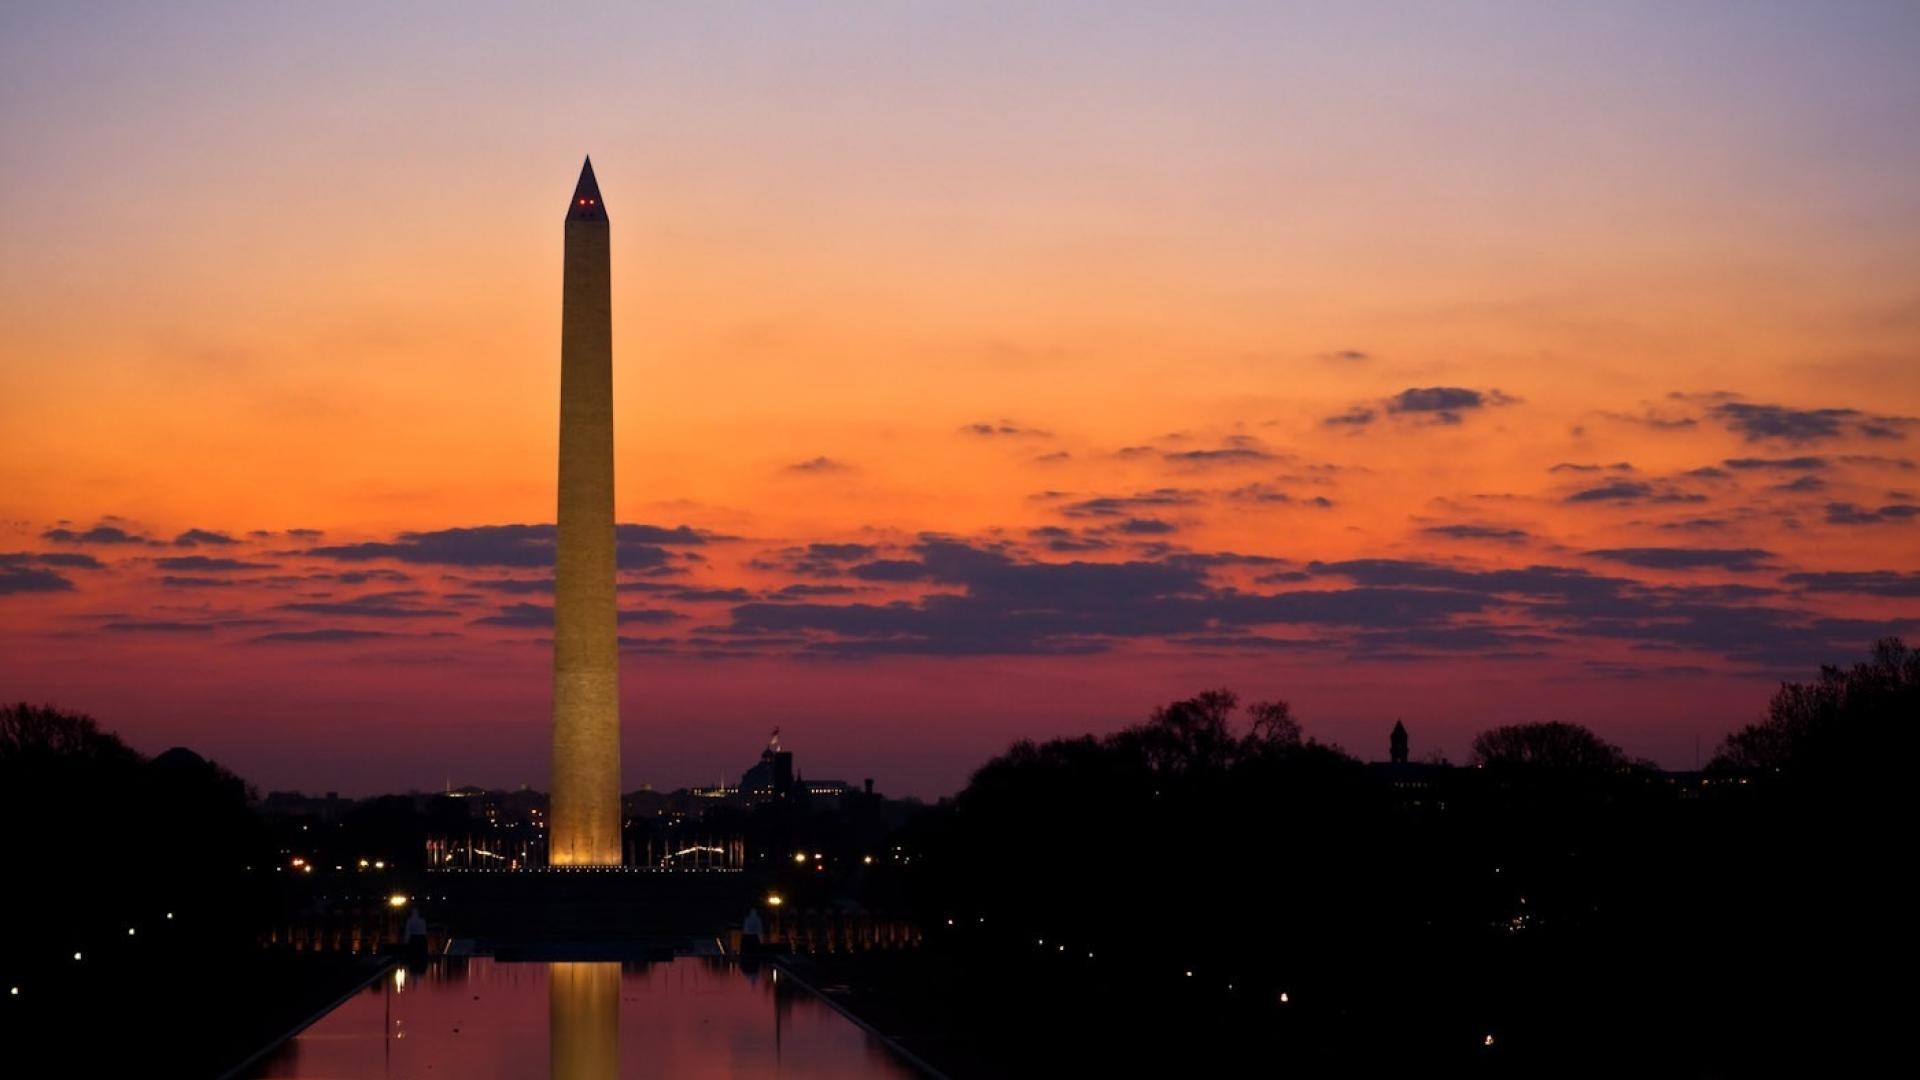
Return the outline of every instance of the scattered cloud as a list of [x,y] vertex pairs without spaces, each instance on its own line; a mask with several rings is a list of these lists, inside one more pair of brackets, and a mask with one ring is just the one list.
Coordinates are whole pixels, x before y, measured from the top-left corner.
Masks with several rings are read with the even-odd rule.
[[1249,446],[1231,446],[1217,449],[1170,451],[1163,454],[1164,460],[1177,465],[1193,467],[1258,464],[1274,460],[1275,455],[1264,450]]
[[839,576],[845,572],[848,565],[872,558],[879,550],[874,544],[817,542],[802,546],[789,548],[749,560],[747,566],[751,569],[773,571],[823,578]]
[[1440,423],[1453,424],[1460,422],[1463,413],[1472,410],[1516,403],[1516,399],[1496,389],[1484,392],[1468,388],[1435,386],[1419,388],[1409,388],[1390,398],[1384,404],[1389,413],[1427,416]]
[[1566,496],[1564,502],[1577,504],[1586,503],[1700,503],[1708,501],[1704,495],[1683,492],[1640,481],[1615,481],[1599,486],[1580,490]]
[[212,577],[203,577],[183,575],[163,575],[158,579],[163,588],[230,588],[248,583],[243,579]]
[[64,527],[50,528],[42,532],[41,538],[56,543],[106,545],[153,545],[159,542],[113,525],[101,524],[83,531],[77,531]]
[[275,564],[252,562],[229,558],[193,555],[159,558],[154,560],[155,566],[164,570],[202,573],[276,569]]
[[1837,525],[1867,525],[1909,523],[1920,517],[1920,506],[1905,504],[1884,505],[1876,509],[1864,508],[1848,502],[1831,502],[1826,505],[1826,523]]
[[0,552],[0,568],[33,566],[96,570],[103,569],[104,565],[95,557],[89,554],[72,552],[23,552]]
[[1920,598],[1920,571],[1873,570],[1867,571],[1800,572],[1783,575],[1782,581],[1810,592],[1843,593],[1861,594],[1887,598]]
[[929,579],[930,574],[925,564],[917,560],[905,559],[887,559],[858,564],[849,569],[850,575],[862,581],[893,583],[915,582]]
[[1904,439],[1903,429],[1916,422],[1913,418],[1872,416],[1854,408],[1827,408],[1805,409],[1781,405],[1725,400],[1714,404],[1706,411],[1714,420],[1751,442],[1774,441],[1799,444],[1835,439],[1848,434],[1877,439]]
[[768,599],[812,599],[826,597],[851,595],[861,591],[856,587],[844,585],[796,583],[781,588],[769,595]]
[[1766,470],[1811,471],[1828,469],[1829,463],[1825,458],[1814,456],[1799,456],[1786,458],[1736,458],[1724,460],[1722,464],[1728,468],[1738,470]]
[[192,547],[201,545],[220,546],[234,545],[240,542],[226,533],[196,528],[191,528],[175,537],[173,545],[179,547]]
[[1129,518],[1119,523],[1109,527],[1110,531],[1132,536],[1165,535],[1177,532],[1178,526],[1160,519],[1152,518]]
[[61,592],[73,591],[76,587],[71,580],[54,571],[36,567],[0,563],[0,596],[34,593]]
[[[553,564],[556,529],[552,524],[512,524],[463,527],[420,532],[403,532],[390,541],[311,547],[302,554],[350,562],[389,559],[405,563],[460,566],[549,567]],[[618,560],[622,570],[658,570],[666,567],[674,557],[666,546],[698,546],[720,538],[683,526],[672,528],[642,524],[622,524],[615,526]]]
[[1300,505],[1323,509],[1333,507],[1333,501],[1325,496],[1314,496],[1306,498],[1297,498],[1287,491],[1265,483],[1252,483],[1228,490],[1224,494],[1227,499],[1238,502],[1281,505]]
[[1844,463],[1869,467],[1888,468],[1908,472],[1914,471],[1916,467],[1913,461],[1905,458],[1896,458],[1877,455],[1852,454],[1840,456],[1838,460]]
[[1023,425],[1009,419],[1002,419],[998,421],[985,421],[970,423],[962,426],[959,430],[961,434],[972,436],[985,437],[1051,438],[1052,432]]
[[551,577],[540,578],[510,578],[468,579],[463,582],[467,587],[484,591],[511,594],[551,594],[555,588]]
[[1028,530],[1029,537],[1042,543],[1048,551],[1061,554],[1090,552],[1105,550],[1114,546],[1112,542],[1098,536],[1076,534],[1073,529],[1056,526],[1045,526]]
[[811,459],[786,466],[786,471],[801,473],[826,473],[851,471],[852,465],[823,456],[817,456]]
[[1339,426],[1362,427],[1369,425],[1378,417],[1375,409],[1359,406],[1349,408],[1346,412],[1324,418],[1320,423],[1330,426]]
[[1470,524],[1449,524],[1424,527],[1421,531],[1427,534],[1459,540],[1483,540],[1510,543],[1516,543],[1529,539],[1529,532],[1518,528]]
[[430,595],[418,589],[364,595],[346,600],[304,600],[278,605],[278,610],[336,617],[395,619],[425,617],[448,617],[458,614],[451,609],[427,606],[424,602]]
[[1711,568],[1739,572],[1751,572],[1767,569],[1766,560],[1772,557],[1773,552],[1752,548],[1737,548],[1634,547],[1592,550],[1586,553],[1591,557],[1646,569],[1679,570]]
[[1828,487],[1827,482],[1817,475],[1807,474],[1798,477],[1792,480],[1771,486],[1768,490],[1791,493],[1803,493],[1823,491]]
[[1497,389],[1484,391],[1459,387],[1434,386],[1409,388],[1373,404],[1357,404],[1342,413],[1322,418],[1322,425],[1362,428],[1369,426],[1382,415],[1400,416],[1435,424],[1459,424],[1467,412],[1518,403],[1518,399]]
[[1639,425],[1661,431],[1680,431],[1693,429],[1699,425],[1699,419],[1689,416],[1666,416],[1648,407],[1637,414],[1614,412],[1604,412],[1600,415],[1612,420]]
[[265,644],[342,644],[390,638],[398,636],[390,632],[342,628],[325,628],[312,630],[272,632],[249,639],[252,643]]
[[1143,508],[1193,505],[1204,493],[1190,489],[1158,488],[1125,496],[1096,497],[1067,504],[1060,509],[1062,513],[1071,517],[1120,517],[1129,516]]

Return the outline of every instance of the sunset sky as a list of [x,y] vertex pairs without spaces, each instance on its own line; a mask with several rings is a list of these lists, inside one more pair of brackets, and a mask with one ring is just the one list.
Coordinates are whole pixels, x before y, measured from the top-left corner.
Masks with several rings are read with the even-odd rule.
[[148,753],[185,743],[265,787],[366,793],[460,783],[545,786],[562,219],[583,155],[591,153],[612,224],[626,786],[736,780],[776,724],[804,772],[932,798],[1015,738],[1110,730],[1202,688],[1291,701],[1309,733],[1375,759],[1401,717],[1418,756],[1464,757],[1472,733],[1502,721],[1571,719],[1664,766],[1685,767],[1763,709],[1772,688],[1920,624],[1920,4],[1742,3],[459,5],[8,5],[0,15],[0,697],[83,709]]

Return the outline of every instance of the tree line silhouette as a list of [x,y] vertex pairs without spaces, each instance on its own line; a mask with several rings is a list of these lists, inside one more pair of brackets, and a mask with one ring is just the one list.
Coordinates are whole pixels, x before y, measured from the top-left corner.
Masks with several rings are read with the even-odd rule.
[[[1779,687],[1764,716],[1730,734],[1701,774],[1666,774],[1580,726],[1555,721],[1494,727],[1475,737],[1467,763],[1370,763],[1314,738],[1285,702],[1241,703],[1218,689],[1155,709],[1144,722],[1106,735],[1019,742],[981,766],[959,794],[930,807],[863,796],[717,811],[705,828],[735,831],[773,863],[759,880],[805,903],[912,915],[925,932],[918,952],[813,958],[854,1009],[957,1076],[1214,1067],[1359,1071],[1415,1065],[1455,1071],[1720,1075],[1860,1063],[1898,1027],[1874,959],[1904,955],[1907,919],[1900,870],[1907,777],[1920,705],[1920,652],[1888,639],[1863,662]],[[184,1048],[182,1060],[216,1061],[337,982],[258,958],[259,931],[295,902],[283,875],[247,871],[279,860],[280,846],[241,779],[183,749],[145,759],[86,717],[22,704],[0,708],[0,831],[14,885],[2,891],[8,976],[25,971],[42,1002],[6,1012],[7,1033],[76,1039],[109,1023],[165,1044],[208,1030],[192,1014],[207,999],[233,1010],[228,1044]],[[360,802],[335,825],[335,847],[412,854],[459,810],[449,800],[394,796]],[[837,853],[825,875],[788,858],[793,850]]]
[[1888,639],[1865,662],[1780,687],[1764,718],[1731,734],[1702,774],[1666,774],[1579,726],[1557,721],[1496,727],[1475,737],[1468,766],[1364,763],[1307,735],[1284,702],[1237,708],[1234,694],[1218,689],[1158,709],[1143,723],[1109,735],[1020,742],[981,767],[961,793],[912,824],[910,846],[925,856],[907,887],[934,944],[925,958],[840,961],[839,970],[884,1014],[898,998],[930,997],[891,1019],[910,1030],[913,1010],[942,1012],[970,1045],[943,1045],[940,1031],[922,1031],[933,1059],[1022,1061],[1022,1073],[1266,1062],[1354,1069],[1417,1064],[1578,1074],[1630,1067],[1698,1076],[1851,1060],[1887,1031],[1892,1004],[1851,966],[1904,940],[1906,917],[1893,881],[1920,688],[1920,654]]

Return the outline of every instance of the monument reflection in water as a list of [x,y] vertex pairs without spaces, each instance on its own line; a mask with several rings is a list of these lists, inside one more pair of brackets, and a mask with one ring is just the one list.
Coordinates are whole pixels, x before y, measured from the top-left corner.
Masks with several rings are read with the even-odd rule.
[[553,962],[549,967],[549,1037],[551,1077],[569,1080],[615,1080],[619,1076],[620,966],[617,962]]
[[443,960],[423,970],[396,969],[334,1009],[258,1065],[252,1078],[520,1078],[550,1076],[558,1080],[608,1080],[641,1077],[908,1077],[916,1074],[875,1039],[771,968],[745,969],[726,962],[684,957],[651,965],[610,962],[499,962],[486,958]]

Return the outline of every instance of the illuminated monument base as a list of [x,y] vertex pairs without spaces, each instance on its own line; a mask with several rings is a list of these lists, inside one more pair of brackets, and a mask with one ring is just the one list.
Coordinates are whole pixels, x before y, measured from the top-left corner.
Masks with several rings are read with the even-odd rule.
[[443,899],[433,906],[434,918],[453,937],[473,940],[475,950],[513,959],[618,959],[657,948],[669,953],[691,939],[710,940],[757,903],[767,887],[758,875],[736,870],[659,871],[610,868],[555,868],[530,871],[437,871],[428,875],[427,891]]

